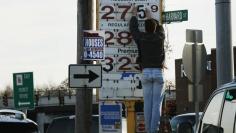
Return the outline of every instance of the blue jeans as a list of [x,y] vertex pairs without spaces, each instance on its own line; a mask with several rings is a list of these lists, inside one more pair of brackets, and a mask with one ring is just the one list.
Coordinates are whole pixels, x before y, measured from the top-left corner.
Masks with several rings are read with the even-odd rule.
[[144,101],[144,110],[145,126],[147,133],[156,133],[159,126],[161,110],[161,106],[163,95],[160,93],[162,93],[163,85],[164,85],[163,74],[162,69],[158,68],[145,68],[143,69],[142,80],[143,91]]

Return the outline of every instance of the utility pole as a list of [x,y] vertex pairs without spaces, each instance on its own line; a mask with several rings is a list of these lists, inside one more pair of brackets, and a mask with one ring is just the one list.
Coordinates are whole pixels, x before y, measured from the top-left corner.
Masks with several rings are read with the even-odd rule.
[[[76,90],[76,102],[75,113],[76,117],[75,122],[75,133],[91,133],[92,113],[92,89],[85,88],[81,88]],[[93,3],[91,3],[95,0],[78,0],[77,7],[77,64],[81,64],[88,63],[90,62],[84,62],[82,58],[83,48],[83,30],[92,30],[93,26],[92,27],[93,15],[92,13],[93,9]]]
[[218,87],[223,84],[232,81],[234,75],[233,58],[232,42],[231,31],[231,0],[215,0],[216,18],[216,52],[217,72],[217,85]]

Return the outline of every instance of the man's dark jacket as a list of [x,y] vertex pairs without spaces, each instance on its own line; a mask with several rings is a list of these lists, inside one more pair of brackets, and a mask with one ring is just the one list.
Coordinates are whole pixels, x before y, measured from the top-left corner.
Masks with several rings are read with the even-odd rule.
[[138,25],[138,21],[136,17],[134,16],[133,15],[130,21],[130,31],[134,40],[137,45],[139,53],[140,60],[140,64],[142,68],[163,68],[163,64],[165,57],[164,46],[164,42],[165,36],[164,31],[162,26],[157,27],[155,32],[154,33],[142,32],[139,30]]

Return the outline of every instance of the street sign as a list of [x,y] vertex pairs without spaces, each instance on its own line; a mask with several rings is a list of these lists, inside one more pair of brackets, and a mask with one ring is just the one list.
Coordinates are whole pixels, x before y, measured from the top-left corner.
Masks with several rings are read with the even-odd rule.
[[33,76],[33,72],[28,72],[24,73],[14,73],[13,76],[13,82],[14,100],[15,108],[34,108],[34,93]]
[[102,69],[101,65],[87,64],[82,64],[80,65],[76,64],[72,64],[74,65],[69,65],[69,87],[72,88],[100,88],[102,85]]
[[122,131],[122,107],[121,103],[110,103],[100,102],[99,105],[99,133],[121,133]]
[[162,16],[163,20],[163,23],[179,22],[183,21],[187,21],[188,19],[188,10],[177,10],[175,11],[169,11],[163,12]]
[[99,31],[85,30],[83,34],[84,34],[83,39],[83,45],[84,51],[83,60],[103,60],[105,57],[105,50],[104,52],[105,46],[105,32],[103,31]]

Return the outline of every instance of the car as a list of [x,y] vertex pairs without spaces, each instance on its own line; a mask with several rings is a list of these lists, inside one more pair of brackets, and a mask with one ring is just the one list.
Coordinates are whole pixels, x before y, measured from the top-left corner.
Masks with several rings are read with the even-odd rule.
[[5,109],[1,109],[0,112],[0,131],[4,131],[10,133],[38,133],[38,126],[35,122],[31,120],[26,118],[26,115],[22,112],[17,110]]
[[[58,117],[54,118],[48,128],[46,133],[74,133],[75,131],[75,115],[71,115],[73,116],[66,116]],[[99,131],[98,115],[93,115],[92,118],[92,133],[98,133]]]
[[[230,83],[222,85],[222,86],[214,91],[210,97],[203,113],[197,126],[197,129],[195,133],[235,133],[236,131],[235,124],[236,126],[236,83],[235,81]],[[180,125],[177,129],[178,132],[182,131],[184,133],[191,130],[191,133],[195,132],[194,131],[190,129],[193,128],[189,125],[180,124]]]
[[[183,113],[185,114],[180,114],[173,117],[170,122],[172,131],[172,133],[177,133],[177,127],[181,124],[189,124],[191,125],[193,130],[195,129],[195,125],[196,113]],[[202,112],[199,112],[199,118],[202,114]]]
[[[53,119],[51,123],[50,123],[48,128],[46,132],[47,133],[74,133],[75,131],[75,115],[70,115],[72,116],[67,116],[57,117]],[[93,115],[92,118],[92,133],[99,133],[99,115]],[[123,116],[122,121],[122,133],[127,133],[127,125],[126,125],[127,123],[125,118]]]

